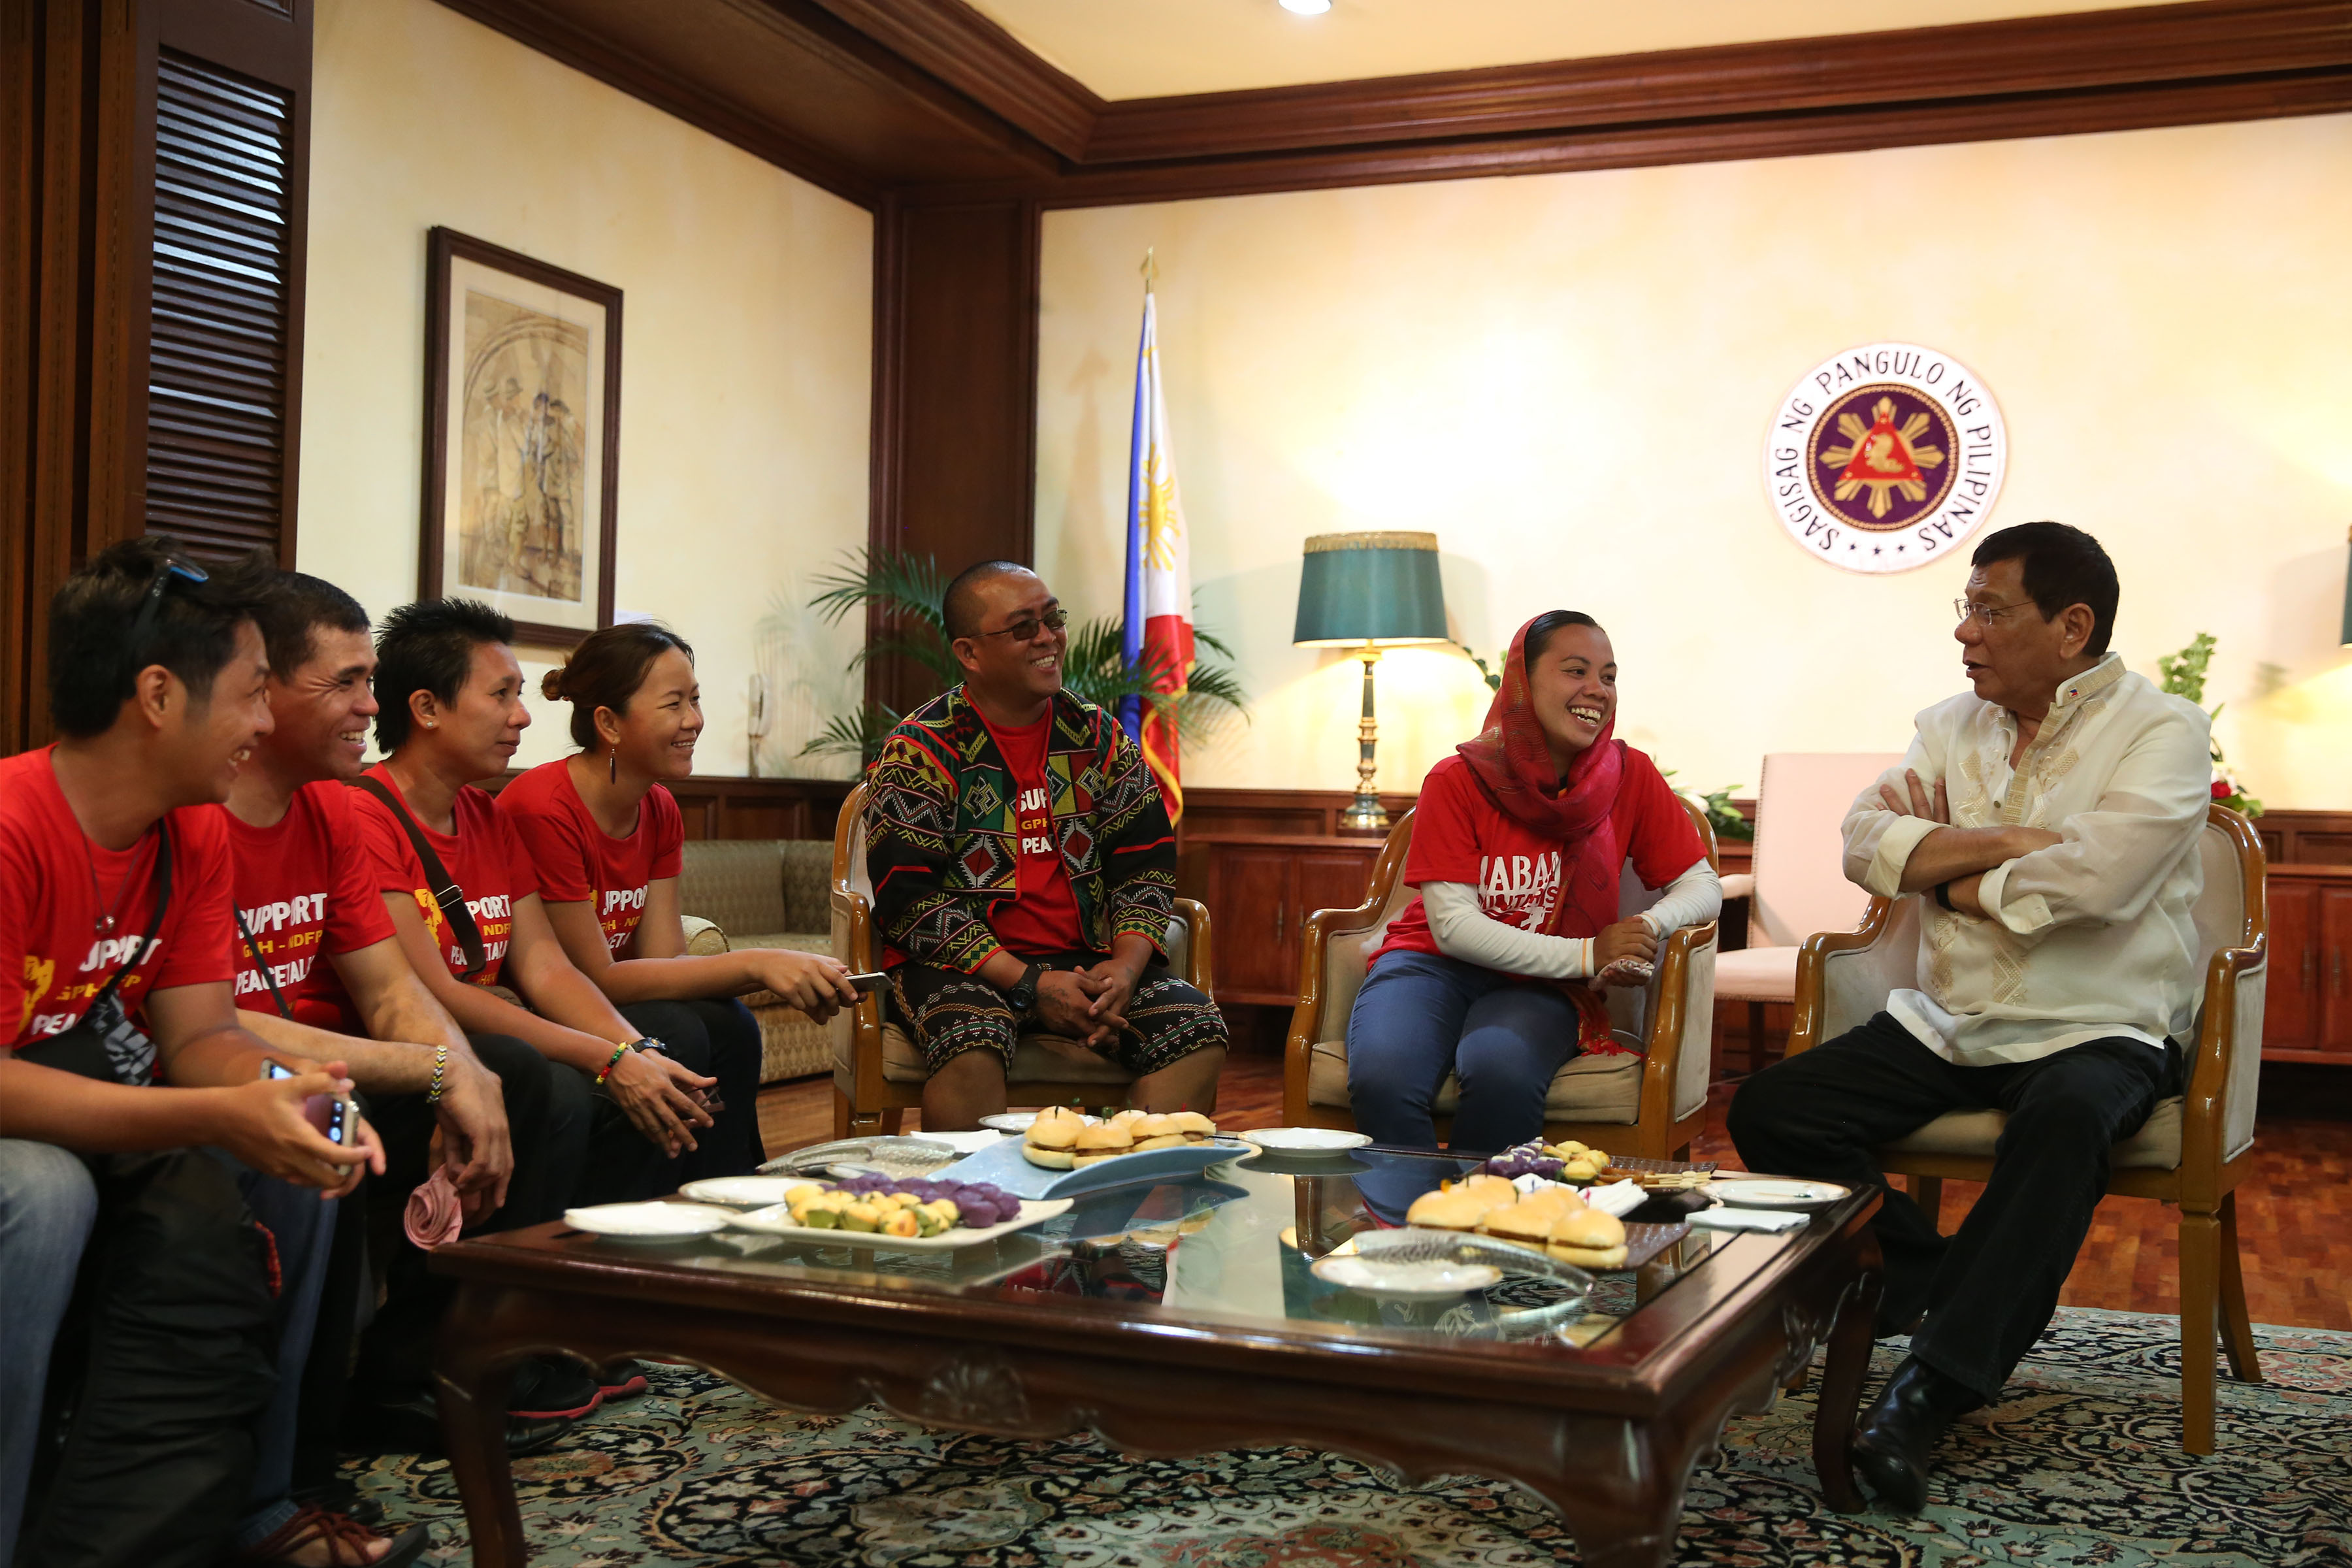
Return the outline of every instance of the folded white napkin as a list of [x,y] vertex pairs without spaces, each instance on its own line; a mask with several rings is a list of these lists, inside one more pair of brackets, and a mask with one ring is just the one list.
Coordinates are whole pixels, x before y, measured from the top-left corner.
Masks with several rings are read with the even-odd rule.
[[1745,1230],[1778,1232],[1798,1227],[1807,1224],[1810,1216],[1802,1213],[1718,1205],[1688,1215],[1688,1223],[1696,1227],[1723,1230]]
[[[1577,1189],[1588,1205],[1620,1218],[1640,1205],[1647,1196],[1637,1181],[1627,1179],[1604,1186],[1581,1187]],[[1513,1179],[1512,1184],[1523,1195],[1530,1194],[1549,1186],[1575,1185],[1571,1184],[1551,1182],[1532,1173]]]

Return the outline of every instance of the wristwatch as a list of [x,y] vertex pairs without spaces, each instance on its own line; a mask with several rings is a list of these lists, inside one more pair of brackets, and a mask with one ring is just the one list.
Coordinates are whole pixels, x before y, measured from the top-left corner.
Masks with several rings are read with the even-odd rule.
[[1034,1010],[1036,1003],[1038,979],[1045,971],[1043,965],[1032,963],[1026,967],[1020,977],[1006,993],[1016,1019],[1024,1017]]

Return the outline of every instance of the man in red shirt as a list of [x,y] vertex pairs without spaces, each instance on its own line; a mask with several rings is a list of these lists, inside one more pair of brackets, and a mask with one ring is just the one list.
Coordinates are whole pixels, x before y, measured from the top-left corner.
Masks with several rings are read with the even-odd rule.
[[[440,1162],[473,1229],[514,1229],[557,1216],[578,1175],[585,1153],[586,1123],[551,1087],[552,1064],[512,1036],[463,1033],[407,963],[373,874],[348,783],[362,773],[376,660],[366,611],[344,591],[313,575],[279,573],[266,595],[260,619],[272,671],[267,688],[272,727],[239,770],[226,805],[235,863],[239,1004],[253,1032],[290,1056],[346,1060],[386,1145],[387,1171],[374,1201],[398,1205],[431,1173],[434,1133],[441,1134]],[[359,1370],[371,1405],[426,1415],[433,1341],[450,1288],[427,1275],[422,1249],[402,1241],[384,1260],[386,1295],[363,1340]],[[594,1397],[579,1374],[563,1377],[571,1391],[544,1387],[531,1363],[515,1380],[509,1448],[544,1446]]]
[[362,1122],[359,1143],[330,1143],[303,1114],[306,1099],[348,1089],[340,1061],[289,1079],[265,1080],[265,1045],[243,1027],[232,999],[230,861],[218,801],[269,723],[254,569],[206,575],[144,538],[110,548],[67,581],[50,604],[48,669],[57,745],[0,762],[0,1019],[16,1016],[0,1070],[0,1136],[57,1144],[81,1153],[99,1203],[79,1324],[87,1352],[58,1375],[80,1382],[58,1467],[24,1538],[18,1562],[206,1566],[240,1525],[274,1534],[290,1458],[291,1405],[284,1375],[307,1349],[328,1209],[289,1185],[339,1197],[382,1157]]

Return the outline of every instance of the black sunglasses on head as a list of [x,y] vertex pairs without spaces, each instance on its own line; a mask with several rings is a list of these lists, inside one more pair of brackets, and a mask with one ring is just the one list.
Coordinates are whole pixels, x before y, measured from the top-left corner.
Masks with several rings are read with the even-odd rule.
[[153,628],[168,587],[175,578],[193,584],[208,582],[208,574],[200,566],[173,556],[159,566],[144,595],[141,607],[134,618],[125,647],[135,655]]

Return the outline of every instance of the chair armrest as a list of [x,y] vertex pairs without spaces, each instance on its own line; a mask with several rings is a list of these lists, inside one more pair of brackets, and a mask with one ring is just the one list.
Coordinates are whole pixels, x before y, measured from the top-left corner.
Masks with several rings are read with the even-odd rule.
[[1903,939],[1916,936],[1918,915],[1916,895],[1901,900],[1873,897],[1861,923],[1853,932],[1814,932],[1801,945],[1793,996],[1795,1014],[1785,1054],[1794,1056],[1860,1021],[1846,1016],[1864,998],[1874,1006],[1914,972],[1916,962]]
[[687,954],[697,956],[732,952],[731,944],[723,928],[716,921],[691,915],[683,915],[681,921]]
[[[883,1081],[883,1060],[881,998],[878,992],[863,994],[855,1006],[837,1013],[826,1027],[832,1038],[835,1063],[845,1059],[851,1063],[852,1085],[838,1085],[856,1100],[853,1086],[879,1087]],[[831,944],[835,954],[856,973],[871,973],[877,966],[869,899],[836,879],[829,892]],[[876,1105],[856,1104],[859,1111],[879,1108]]]
[[1713,962],[1718,932],[1717,922],[1710,921],[1670,931],[1661,950],[1652,992],[1642,1106],[1666,1105],[1670,1120],[1678,1120],[1705,1100],[1711,1067],[1714,981]]
[[1211,917],[1207,907],[1198,900],[1180,896],[1172,900],[1172,911],[1188,925],[1187,965],[1182,978],[1205,996],[1213,999],[1213,973]]
[[2230,1156],[2231,1142],[2251,1139],[2259,1075],[2259,1058],[2267,964],[2267,932],[2256,932],[2251,946],[2217,950],[2209,960],[2199,1034],[2189,1063],[2182,1112],[2180,1183],[2182,1204],[2210,1213],[2221,1198],[2220,1171]]

